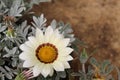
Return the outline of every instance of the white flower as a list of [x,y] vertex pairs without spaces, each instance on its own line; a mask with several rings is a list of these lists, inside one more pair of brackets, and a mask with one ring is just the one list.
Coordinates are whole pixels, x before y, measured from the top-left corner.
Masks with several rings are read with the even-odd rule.
[[57,71],[63,71],[68,68],[70,68],[70,66],[68,62],[69,61],[73,59],[71,55],[70,57],[70,53],[74,50],[72,48],[68,47],[68,45],[70,41],[70,39],[68,38],[64,38],[62,34],[59,33],[58,29],[52,30],[54,29],[50,26],[47,28],[46,29],[44,33],[43,32],[43,31],[37,28],[36,31],[36,35],[34,36],[28,37],[28,41],[27,41],[19,47],[23,51],[19,56],[20,59],[24,60],[23,67],[33,68],[33,75],[35,76],[39,76],[37,75],[41,74],[45,77],[50,76],[52,76],[54,72],[54,70]]

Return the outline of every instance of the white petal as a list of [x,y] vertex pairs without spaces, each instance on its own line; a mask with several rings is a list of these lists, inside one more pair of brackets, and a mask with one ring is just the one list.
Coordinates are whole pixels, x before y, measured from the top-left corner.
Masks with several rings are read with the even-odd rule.
[[36,38],[32,36],[30,37],[28,37],[28,39],[31,43],[33,46],[32,48],[36,48],[39,44]]
[[41,73],[43,66],[43,64],[41,63],[38,64],[33,67],[33,73],[34,77],[36,77]]
[[57,28],[54,32],[54,35],[58,38],[62,38],[62,34],[60,34]]
[[30,47],[33,47],[32,43],[29,41],[25,41],[27,42],[23,43]]
[[42,32],[38,27],[36,30],[36,37],[39,43],[42,43],[44,40],[43,30]]
[[70,41],[70,39],[68,38],[64,38],[66,39],[61,39],[60,42],[57,43],[57,47],[60,49],[62,49],[68,46],[68,45]]
[[61,50],[57,50],[60,52],[58,52],[60,56],[66,56],[70,54],[73,50],[72,48],[68,47],[64,48]]
[[66,61],[69,61],[73,58],[69,57],[71,58],[65,56],[63,57],[59,56],[57,60],[63,63],[65,69],[66,68],[70,68],[70,66],[68,62]]
[[[60,39],[64,37],[60,34],[59,33],[58,29],[56,29],[53,33],[50,39],[51,43],[52,42],[58,41],[56,40]],[[54,40],[55,41],[53,41],[53,40]]]
[[53,33],[53,30],[51,26],[48,26],[45,32],[45,41],[46,43],[49,42],[51,37]]
[[20,45],[20,49],[23,51],[29,51],[33,49],[31,48],[25,44],[21,44],[23,45]]
[[48,26],[45,32],[45,36],[50,35],[53,33],[53,28],[50,26]]
[[66,58],[66,56],[59,56],[59,54],[57,60],[60,61],[67,61]]
[[45,65],[43,66],[41,74],[45,77],[47,77],[49,75],[52,68],[51,69],[51,65],[47,64],[43,64]]
[[54,32],[57,38],[63,38],[63,34],[60,34],[59,30],[57,28]]
[[49,74],[51,76],[53,76],[54,71],[52,67],[51,70]]
[[38,61],[31,59],[32,60],[27,60],[23,63],[23,67],[31,67],[37,64]]
[[55,30],[50,38],[50,41],[49,42],[55,45],[59,45],[57,44],[59,43],[62,38],[63,40],[63,35],[59,34],[58,30]]
[[23,52],[19,55],[20,60],[21,59],[24,60],[28,59],[26,60],[31,59],[32,55],[31,53]]
[[64,71],[64,66],[60,61],[56,61],[52,64],[53,66],[53,68],[57,71]]
[[63,64],[64,64],[64,68],[70,68],[70,66],[68,62],[64,61]]
[[66,56],[66,60],[69,61],[73,60],[73,57],[69,55],[70,56]]
[[61,39],[59,38],[54,37],[54,39],[52,36],[49,42],[54,45],[57,47],[55,48],[59,48],[58,44],[59,44]]
[[25,44],[26,45],[30,47],[30,52],[33,51],[31,52],[35,52],[35,51],[37,48],[39,44],[34,44],[33,42],[31,43],[30,41],[26,41]]

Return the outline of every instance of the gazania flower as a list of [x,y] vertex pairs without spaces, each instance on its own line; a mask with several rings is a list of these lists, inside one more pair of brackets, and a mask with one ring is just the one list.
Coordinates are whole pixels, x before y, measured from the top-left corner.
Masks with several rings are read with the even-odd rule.
[[23,63],[23,67],[28,67],[29,69],[29,67],[33,69],[33,75],[35,76],[39,76],[37,75],[41,74],[45,77],[50,76],[52,76],[54,72],[54,70],[57,71],[63,71],[68,68],[70,68],[70,66],[68,62],[69,61],[73,59],[70,55],[70,54],[73,50],[72,48],[68,47],[68,45],[70,41],[70,39],[68,38],[64,38],[62,34],[59,33],[58,29],[52,30],[54,29],[50,26],[47,28],[46,29],[44,33],[42,30],[41,30],[37,28],[36,31],[36,35],[34,36],[28,37],[28,41],[27,41],[23,44],[20,46],[20,48],[23,52],[21,53],[19,57],[26,62]]

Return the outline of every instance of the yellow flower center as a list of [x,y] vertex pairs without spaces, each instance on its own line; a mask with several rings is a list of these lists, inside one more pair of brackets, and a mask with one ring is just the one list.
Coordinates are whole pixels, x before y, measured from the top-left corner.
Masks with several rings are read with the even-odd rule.
[[58,52],[57,48],[53,45],[49,43],[44,43],[46,44],[39,45],[39,46],[36,50],[36,56],[39,61],[47,64],[47,63],[51,63],[55,61],[57,58]]

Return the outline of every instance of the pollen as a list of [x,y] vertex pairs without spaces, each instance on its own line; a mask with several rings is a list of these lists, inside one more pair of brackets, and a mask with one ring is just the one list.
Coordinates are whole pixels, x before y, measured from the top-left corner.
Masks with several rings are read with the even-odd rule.
[[53,63],[57,58],[58,54],[58,51],[56,47],[52,44],[48,43],[44,43],[44,44],[38,46],[38,48],[36,50],[36,56],[39,61],[45,63],[45,64],[49,63]]

